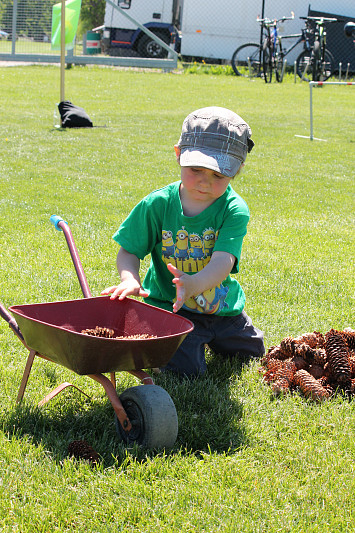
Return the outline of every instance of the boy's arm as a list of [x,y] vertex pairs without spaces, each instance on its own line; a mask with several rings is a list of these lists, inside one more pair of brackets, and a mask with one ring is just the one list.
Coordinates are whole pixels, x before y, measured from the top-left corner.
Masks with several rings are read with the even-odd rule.
[[176,286],[177,299],[173,306],[173,311],[176,312],[181,308],[185,301],[194,296],[196,296],[207,290],[217,286],[229,275],[233,267],[235,260],[235,256],[229,253],[216,251],[212,254],[210,262],[198,273],[191,275],[186,274],[175,267],[171,264],[166,265],[174,277],[173,282]]
[[119,285],[112,286],[105,289],[100,293],[103,295],[111,294],[110,299],[117,299],[122,300],[127,296],[132,295],[146,297],[150,295],[142,288],[139,274],[140,262],[139,258],[135,255],[130,253],[121,247],[118,253],[116,263],[121,282]]

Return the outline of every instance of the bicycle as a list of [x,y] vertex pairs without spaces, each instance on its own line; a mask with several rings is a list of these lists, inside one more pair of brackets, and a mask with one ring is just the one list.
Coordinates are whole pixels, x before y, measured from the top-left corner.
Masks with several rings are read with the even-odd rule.
[[296,69],[299,76],[306,81],[310,81],[310,77],[307,74],[309,70],[313,81],[325,81],[333,74],[335,61],[333,56],[330,51],[326,48],[326,29],[325,24],[335,22],[339,19],[334,18],[314,17],[306,16],[308,17],[299,17],[310,23],[315,23],[314,36],[314,43],[312,49],[309,51],[305,51],[296,59]]
[[291,11],[291,17],[287,17],[285,16],[279,19],[274,19],[273,21],[267,18],[258,20],[263,25],[266,30],[266,36],[263,42],[262,59],[263,57],[263,70],[264,80],[266,83],[270,83],[272,79],[272,74],[275,70],[276,82],[282,82],[283,76],[283,67],[285,54],[282,49],[282,42],[278,32],[278,24],[287,20],[294,20],[294,13]]
[[[232,57],[231,64],[233,70],[237,76],[254,77],[261,77],[262,73],[261,71],[263,46],[256,43],[246,43],[237,48]],[[307,22],[305,26],[301,31],[301,34],[287,35],[282,36],[278,35],[280,60],[282,59],[282,65],[285,58],[297,46],[301,43],[303,43],[304,51],[307,51],[309,56],[311,50],[310,39],[310,28]],[[291,46],[285,49],[282,46],[282,39],[298,39]],[[256,19],[261,23],[261,31],[264,32],[264,26],[260,19]],[[262,37],[261,40],[262,44],[265,38]]]

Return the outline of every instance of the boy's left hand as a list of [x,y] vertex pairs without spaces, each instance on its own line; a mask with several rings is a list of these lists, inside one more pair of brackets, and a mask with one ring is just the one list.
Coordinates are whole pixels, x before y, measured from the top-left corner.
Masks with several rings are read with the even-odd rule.
[[176,287],[176,301],[173,305],[173,312],[177,312],[183,305],[186,300],[190,298],[193,294],[192,289],[191,277],[174,266],[170,263],[166,266],[170,272],[174,276],[173,280],[172,280]]

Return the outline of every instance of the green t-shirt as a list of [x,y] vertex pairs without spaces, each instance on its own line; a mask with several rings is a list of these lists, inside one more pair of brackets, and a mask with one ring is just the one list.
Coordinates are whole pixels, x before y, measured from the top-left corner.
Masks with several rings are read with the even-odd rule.
[[[184,216],[179,194],[180,180],[153,192],[144,198],[132,211],[112,238],[126,250],[143,260],[146,255],[151,254],[151,263],[143,284],[144,289],[148,291],[150,296],[144,301],[151,304],[171,311],[173,302],[176,297],[176,291],[172,281],[172,276],[166,266],[169,262],[186,273],[192,274],[201,270],[210,260],[213,251],[223,251],[234,255],[236,259],[232,272],[238,272],[243,238],[247,231],[247,226],[250,216],[248,207],[242,198],[228,185],[226,192],[211,205],[195,217]],[[192,312],[225,316],[239,314],[244,309],[245,295],[238,281],[228,276],[220,285],[186,301],[183,308]]]

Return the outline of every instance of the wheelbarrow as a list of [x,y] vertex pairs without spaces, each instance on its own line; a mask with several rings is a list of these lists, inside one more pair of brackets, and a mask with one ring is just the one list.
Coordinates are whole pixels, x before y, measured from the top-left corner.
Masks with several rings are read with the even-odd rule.
[[[193,328],[193,324],[185,318],[128,297],[123,300],[111,300],[108,296],[92,297],[71,231],[67,223],[60,216],[52,216],[51,221],[57,230],[64,233],[83,294],[83,299],[19,305],[8,307],[14,318],[0,302],[0,314],[28,350],[29,354],[18,393],[17,402],[22,401],[34,359],[37,356],[65,367],[80,375],[86,375],[102,385],[114,409],[116,429],[120,440],[127,444],[136,443],[147,448],[171,448],[176,440],[178,428],[177,413],[172,399],[164,389],[154,384],[153,378],[144,370],[166,365],[186,336]],[[138,378],[144,384],[126,389],[119,397],[116,391],[116,372],[126,371]],[[59,385],[38,404],[42,406],[68,387],[76,387],[68,382]],[[112,338],[89,335],[82,331],[94,329],[98,326],[112,331]],[[110,373],[110,378],[106,377],[104,373]]]

